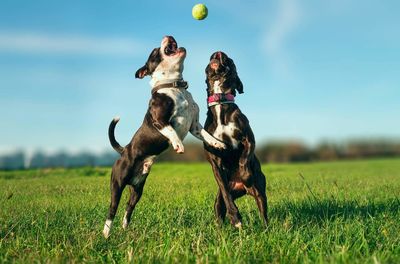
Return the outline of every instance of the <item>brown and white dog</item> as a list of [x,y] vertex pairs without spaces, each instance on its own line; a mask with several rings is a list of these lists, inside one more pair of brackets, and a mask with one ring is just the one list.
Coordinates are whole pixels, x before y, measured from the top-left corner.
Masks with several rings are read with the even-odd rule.
[[207,159],[211,164],[217,184],[219,188],[214,207],[217,220],[222,223],[227,215],[232,225],[236,227],[241,227],[241,216],[236,205],[235,206],[234,200],[246,194],[252,195],[255,199],[261,215],[264,224],[268,224],[267,207],[266,184],[266,179],[261,170],[260,163],[254,152],[255,148],[255,139],[247,118],[240,110],[238,106],[234,103],[234,99],[236,92],[243,93],[243,85],[237,73],[234,62],[224,53],[219,51],[212,54],[210,61],[205,70],[207,78],[208,109],[206,122],[204,127],[211,135],[227,144],[227,149],[222,150],[216,149],[211,146],[204,144]]
[[129,144],[123,147],[115,140],[114,130],[119,118],[114,118],[109,127],[109,139],[112,146],[121,156],[115,163],[112,169],[110,188],[111,188],[111,201],[108,214],[103,231],[105,238],[109,237],[111,228],[123,190],[128,185],[131,192],[123,221],[123,228],[126,229],[130,221],[132,213],[143,192],[143,188],[151,167],[157,155],[166,150],[170,143],[177,153],[184,153],[184,148],[182,141],[190,131],[194,136],[217,149],[222,149],[226,146],[205,131],[199,122],[199,108],[187,90],[187,85],[182,76],[184,60],[186,56],[186,50],[182,47],[178,48],[177,41],[171,36],[167,36],[162,39],[161,47],[153,49],[145,65],[136,72],[135,77],[141,79],[147,76],[151,76],[152,96],[149,103],[149,107],[142,125],[135,134]]

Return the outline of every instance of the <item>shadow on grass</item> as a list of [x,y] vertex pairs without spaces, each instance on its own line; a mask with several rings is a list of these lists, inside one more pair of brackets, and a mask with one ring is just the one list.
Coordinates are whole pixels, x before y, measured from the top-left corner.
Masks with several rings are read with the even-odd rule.
[[334,221],[338,219],[371,218],[378,217],[376,216],[399,214],[400,212],[400,202],[398,198],[395,198],[384,201],[375,202],[369,201],[365,204],[361,204],[356,200],[337,200],[333,198],[319,200],[311,198],[301,201],[295,201],[297,202],[287,201],[281,203],[271,209],[271,216],[283,221],[290,216],[294,223],[303,224],[307,222],[311,222],[320,223],[328,221]]

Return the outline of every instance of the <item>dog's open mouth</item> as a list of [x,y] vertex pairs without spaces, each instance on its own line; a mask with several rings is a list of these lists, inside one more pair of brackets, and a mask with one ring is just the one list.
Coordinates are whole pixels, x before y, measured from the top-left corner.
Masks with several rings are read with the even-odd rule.
[[169,56],[173,56],[174,55],[178,52],[178,47],[177,43],[173,37],[168,37],[168,43],[165,48],[164,51],[165,55]]

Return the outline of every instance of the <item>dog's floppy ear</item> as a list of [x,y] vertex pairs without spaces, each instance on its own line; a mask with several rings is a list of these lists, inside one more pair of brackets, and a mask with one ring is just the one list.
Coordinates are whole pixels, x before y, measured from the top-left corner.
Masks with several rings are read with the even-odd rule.
[[140,78],[141,79],[148,75],[151,75],[154,71],[158,65],[161,61],[160,48],[154,48],[150,55],[149,56],[147,61],[146,64],[136,71],[135,76],[136,78]]
[[147,74],[148,76],[148,72],[147,65],[144,65],[144,66],[137,70],[135,74],[135,78],[139,78],[141,79],[144,78]]
[[231,72],[233,75],[233,79],[231,84],[232,88],[233,88],[239,92],[239,94],[240,94],[244,93],[243,86],[243,85],[237,73],[236,67],[232,59],[228,58],[228,63],[231,70]]
[[237,79],[235,81],[235,88],[239,93],[240,94],[244,93],[243,86],[243,85],[239,77],[237,75]]

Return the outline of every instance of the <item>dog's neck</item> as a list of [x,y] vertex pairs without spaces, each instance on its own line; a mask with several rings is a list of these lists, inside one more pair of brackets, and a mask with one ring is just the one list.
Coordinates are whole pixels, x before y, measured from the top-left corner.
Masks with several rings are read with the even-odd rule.
[[208,98],[207,99],[208,107],[225,104],[231,104],[235,102],[235,99],[234,101],[235,96],[231,93],[231,89],[222,89],[222,85],[219,80],[215,80],[213,84],[212,89],[212,94],[209,94]]
[[233,94],[229,93],[215,93],[207,97],[208,108],[209,107],[225,104],[231,104],[235,103],[234,96]]
[[183,74],[180,72],[176,72],[168,74],[168,76],[164,76],[164,74],[160,73],[154,73],[151,77],[150,84],[151,88],[153,88],[161,84],[170,83],[183,80]]
[[213,88],[214,94],[220,94],[224,93],[222,91],[221,85],[219,80],[215,81],[213,84]]
[[218,80],[217,80],[213,82],[212,89],[213,94],[232,94],[232,89],[230,88],[224,88],[223,90],[222,85],[222,83]]

